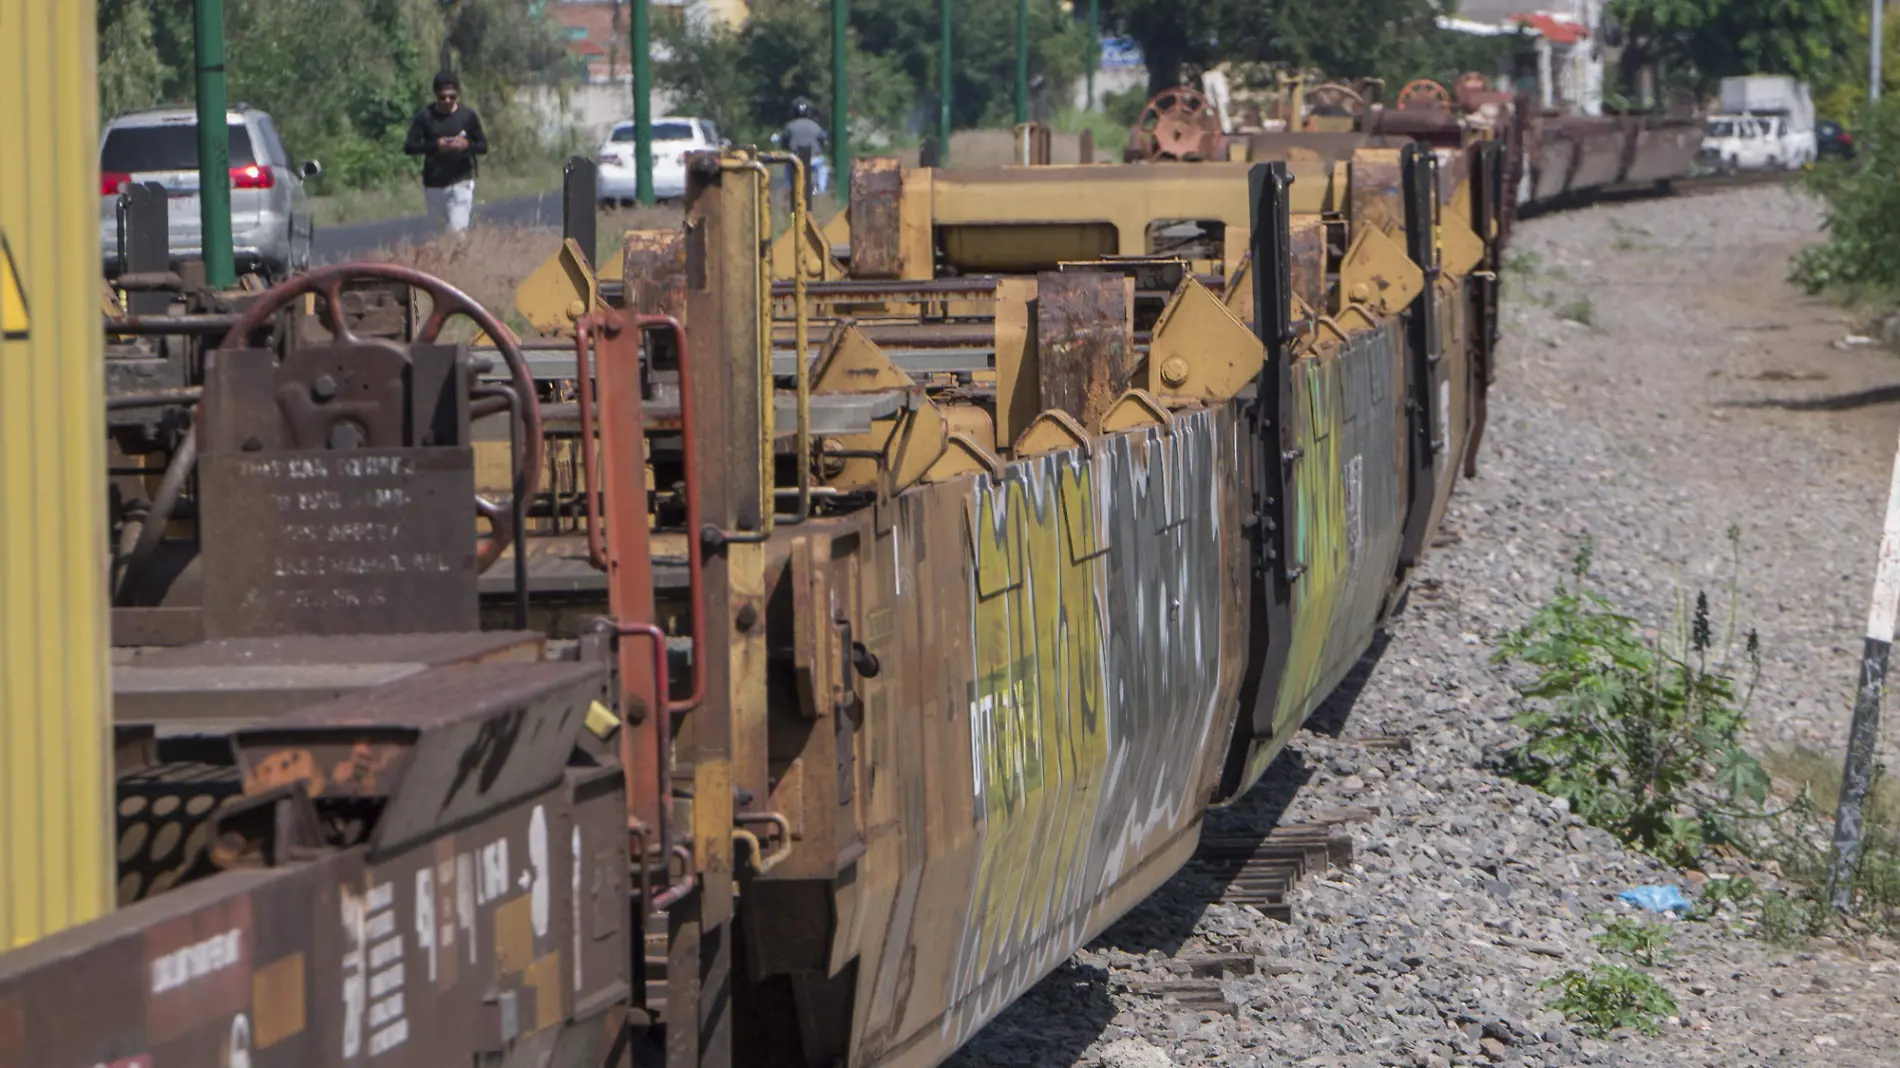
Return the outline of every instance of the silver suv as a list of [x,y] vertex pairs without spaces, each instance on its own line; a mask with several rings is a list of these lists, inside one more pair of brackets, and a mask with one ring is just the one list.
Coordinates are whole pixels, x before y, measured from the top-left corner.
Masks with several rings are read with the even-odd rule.
[[[270,116],[241,104],[227,113],[234,253],[239,271],[261,271],[276,279],[310,267],[313,213],[303,180],[321,172],[316,161],[306,161],[293,168]],[[107,275],[120,271],[117,205],[120,190],[128,183],[160,182],[168,191],[169,249],[175,260],[202,257],[197,116],[192,109],[172,108],[131,112],[115,118],[104,129],[100,145],[101,189],[101,242]]]

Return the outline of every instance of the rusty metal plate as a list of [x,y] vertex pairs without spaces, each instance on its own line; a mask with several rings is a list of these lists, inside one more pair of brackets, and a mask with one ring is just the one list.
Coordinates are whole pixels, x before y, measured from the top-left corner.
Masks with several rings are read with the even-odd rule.
[[297,783],[313,797],[387,797],[371,843],[372,855],[380,857],[527,796],[559,779],[592,702],[606,700],[606,674],[599,665],[552,661],[530,664],[476,664],[440,668],[302,710],[236,735],[235,743],[248,794]]
[[642,314],[659,314],[681,317],[685,315],[686,244],[684,231],[676,228],[661,230],[632,230],[624,234],[623,272],[627,309]]
[[885,157],[854,160],[848,211],[851,240],[850,274],[854,279],[894,279],[902,276],[901,221],[902,168],[899,159]]
[[1291,243],[1289,251],[1292,289],[1310,308],[1323,313],[1331,307],[1327,300],[1326,226],[1318,216],[1300,216],[1295,218],[1289,232]]
[[210,638],[311,634],[471,631],[477,628],[473,452],[468,447],[212,454],[201,465],[203,551],[208,564],[205,576],[205,634]]
[[625,829],[615,769],[578,769],[503,811],[373,865],[361,848],[326,854],[304,864],[222,872],[0,957],[0,1065],[265,1068],[439,1068],[443,1065],[526,1063],[568,1068],[606,1064],[616,1031],[606,1024],[631,984],[626,901]]
[[1060,410],[1072,416],[1085,427],[1096,426],[1101,416],[1129,387],[1133,361],[1132,324],[1134,279],[1121,274],[1086,271],[1059,271],[1039,274],[1035,325],[1040,399],[1039,410]]

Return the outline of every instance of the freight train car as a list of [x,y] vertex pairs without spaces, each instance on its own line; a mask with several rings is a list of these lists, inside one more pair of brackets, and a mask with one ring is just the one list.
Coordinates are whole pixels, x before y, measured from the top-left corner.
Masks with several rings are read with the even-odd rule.
[[[329,1066],[932,1065],[1179,868],[1195,847],[1206,809],[1248,790],[1396,607],[1480,428],[1509,153],[1495,140],[1440,151],[1411,140],[1318,158],[940,173],[863,160],[852,176],[848,259],[834,259],[801,201],[781,219],[770,190],[795,157],[737,149],[693,158],[682,228],[633,233],[611,298],[574,245],[556,259],[568,350],[526,343],[446,282],[383,265],[332,267],[270,289],[215,292],[160,272],[135,282],[161,309],[107,308],[106,397],[90,344],[43,363],[94,405],[80,426],[104,445],[62,480],[37,450],[6,456],[54,487],[19,502],[106,500],[109,537],[76,508],[40,564],[71,579],[108,555],[113,651],[110,755],[111,816],[75,805],[61,849],[114,857],[118,909],[0,955],[0,1064]],[[568,548],[599,578],[599,602],[574,634],[546,634],[531,571]],[[56,658],[21,621],[71,605],[57,582],[8,600],[7,656],[51,671],[105,650],[82,633]],[[9,738],[104,712],[71,686],[7,699]],[[83,161],[93,140],[85,107],[65,122],[6,127],[7,141]],[[46,754],[20,763],[57,802],[84,791]],[[51,849],[12,838],[8,905]],[[485,571],[507,625],[482,628]],[[91,45],[46,38],[47,56]]]

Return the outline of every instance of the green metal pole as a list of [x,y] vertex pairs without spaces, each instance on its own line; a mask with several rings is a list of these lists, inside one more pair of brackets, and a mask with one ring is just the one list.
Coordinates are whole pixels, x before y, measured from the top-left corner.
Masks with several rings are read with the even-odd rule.
[[847,54],[848,0],[832,0],[831,10],[832,82],[831,136],[833,156],[832,173],[833,188],[841,199],[847,198],[851,163],[847,106],[849,92]]
[[651,48],[648,0],[633,0],[632,21],[632,53],[634,76],[634,97],[636,198],[642,205],[652,205],[655,201],[652,165],[651,95],[652,79],[650,63]]
[[223,31],[223,0],[195,0],[194,44],[196,71],[196,100],[199,147],[199,184],[202,248],[207,284],[214,289],[227,289],[236,286],[231,215],[231,185]]
[[1016,121],[1019,125],[1029,122],[1028,71],[1029,67],[1028,44],[1028,0],[1018,0],[1017,27]]
[[952,129],[953,74],[952,69],[952,12],[953,0],[940,0],[941,29],[939,65],[939,90],[940,102],[938,124],[938,166],[947,166]]
[[1093,110],[1096,102],[1095,83],[1097,72],[1101,62],[1100,39],[1100,11],[1099,0],[1089,0],[1088,9],[1089,38],[1086,101],[1086,109]]

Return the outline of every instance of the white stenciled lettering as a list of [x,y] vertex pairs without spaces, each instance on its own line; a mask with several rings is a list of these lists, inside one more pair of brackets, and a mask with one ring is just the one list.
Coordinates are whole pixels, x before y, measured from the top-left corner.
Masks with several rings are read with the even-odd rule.
[[366,908],[369,913],[391,908],[395,904],[394,883],[383,883],[371,889],[366,900]]
[[345,1059],[355,1058],[362,1052],[363,1018],[367,1005],[365,912],[363,899],[344,889],[341,895],[341,910],[345,949],[342,962],[344,1011],[342,1047],[342,1054]]
[[371,940],[378,941],[389,937],[396,933],[396,919],[394,913],[389,911],[384,911],[372,917],[369,924],[368,933]]
[[463,933],[463,940],[467,947],[468,962],[473,965],[477,959],[477,944],[474,935],[474,927],[476,911],[476,891],[473,858],[469,853],[461,853],[456,858],[455,892],[456,896],[456,921]]
[[369,1023],[372,1028],[379,1028],[391,1022],[402,1018],[403,1012],[402,995],[398,994],[388,999],[376,1003],[370,1008]]
[[530,863],[532,870],[531,893],[531,923],[537,937],[546,937],[549,931],[551,890],[550,886],[547,818],[543,806],[537,804],[531,814],[528,841]]
[[401,958],[403,951],[401,938],[391,938],[373,945],[370,951],[369,964],[371,969],[380,969]]
[[234,929],[158,957],[151,965],[151,993],[158,994],[168,992],[238,963],[241,955],[241,932]]
[[381,998],[403,985],[404,976],[402,963],[398,961],[393,966],[373,974],[370,980],[370,997]]
[[369,1045],[369,1055],[374,1057],[393,1049],[405,1042],[408,1036],[408,1032],[406,1019],[397,1019],[394,1023],[372,1035]]
[[433,983],[437,978],[437,926],[435,916],[435,894],[432,869],[425,865],[416,875],[416,887],[415,930],[419,949],[426,952],[429,980]]
[[509,864],[508,843],[505,838],[483,847],[479,853],[482,867],[481,880],[481,892],[477,902],[484,904],[499,899],[509,892]]

